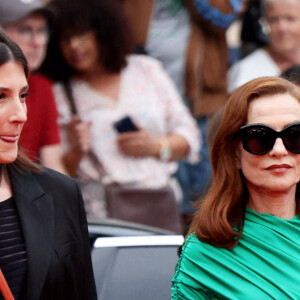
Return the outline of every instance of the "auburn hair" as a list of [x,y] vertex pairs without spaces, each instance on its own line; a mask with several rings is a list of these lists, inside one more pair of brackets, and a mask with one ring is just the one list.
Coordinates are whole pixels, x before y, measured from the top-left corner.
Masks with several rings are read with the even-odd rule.
[[[229,249],[234,247],[238,242],[242,234],[244,223],[245,213],[245,209],[249,194],[242,174],[238,166],[239,162],[236,154],[236,150],[240,142],[240,138],[235,138],[241,126],[247,123],[248,108],[251,101],[260,97],[269,96],[280,94],[288,94],[295,98],[300,102],[300,90],[297,86],[285,79],[277,77],[264,77],[252,80],[235,90],[229,98],[225,106],[224,113],[211,147],[211,160],[213,173],[211,185],[205,197],[198,202],[198,208],[190,228],[189,233],[195,233],[199,240],[209,243],[215,246]],[[300,215],[299,187],[298,183],[296,192],[297,212]]]

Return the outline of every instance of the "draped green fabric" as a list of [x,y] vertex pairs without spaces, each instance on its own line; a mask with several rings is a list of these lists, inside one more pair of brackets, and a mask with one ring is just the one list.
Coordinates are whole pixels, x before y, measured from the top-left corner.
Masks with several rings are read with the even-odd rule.
[[300,299],[300,219],[297,214],[292,220],[281,219],[270,214],[259,214],[247,208],[245,219],[245,223],[242,237],[237,246],[230,250],[215,247],[209,244],[201,242],[193,234],[188,237],[182,251],[172,282],[172,299],[187,299],[191,300],[204,299],[238,299],[247,300],[274,299],[278,300],[291,299]]

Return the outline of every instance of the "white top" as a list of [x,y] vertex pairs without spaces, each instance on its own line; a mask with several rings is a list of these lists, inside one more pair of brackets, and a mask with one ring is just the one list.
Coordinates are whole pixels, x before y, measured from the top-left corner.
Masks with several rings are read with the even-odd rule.
[[229,70],[227,75],[228,77],[228,92],[231,93],[235,89],[240,86],[249,81],[256,78],[266,76],[279,76],[281,73],[281,71],[275,62],[272,58],[268,53],[268,52],[263,49],[258,49],[233,65]]
[[[196,123],[175,88],[173,83],[157,60],[143,55],[133,55],[128,58],[128,66],[122,71],[119,100],[113,100],[93,89],[86,82],[78,80],[72,80],[71,85],[80,118],[84,121],[92,121],[92,129],[93,151],[97,159],[103,166],[105,170],[105,176],[99,169],[99,165],[95,164],[87,155],[83,158],[79,167],[78,178],[82,188],[93,180],[99,184],[101,176],[103,185],[114,182],[142,187],[158,188],[167,184],[171,176],[177,169],[177,162],[163,162],[153,157],[135,158],[123,155],[119,150],[116,141],[117,133],[113,127],[113,123],[126,115],[130,115],[134,122],[155,136],[160,137],[170,133],[176,133],[182,135],[191,147],[187,159],[191,162],[197,162],[201,139]],[[66,127],[71,117],[70,107],[62,85],[58,83],[53,86],[57,104],[62,142],[67,150],[68,142],[66,134]]]

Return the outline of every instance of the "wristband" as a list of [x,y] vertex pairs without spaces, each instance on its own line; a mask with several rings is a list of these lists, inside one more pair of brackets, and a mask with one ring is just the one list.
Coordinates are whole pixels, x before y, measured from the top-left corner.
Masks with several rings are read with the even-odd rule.
[[160,138],[160,154],[159,156],[161,161],[168,162],[171,157],[172,153],[168,140],[166,138],[162,138],[161,140]]

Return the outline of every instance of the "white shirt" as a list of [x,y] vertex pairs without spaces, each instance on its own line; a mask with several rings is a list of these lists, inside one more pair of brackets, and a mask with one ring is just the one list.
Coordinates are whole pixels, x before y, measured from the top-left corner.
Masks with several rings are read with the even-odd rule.
[[[176,133],[182,135],[191,147],[187,159],[191,162],[197,162],[201,138],[196,123],[175,88],[173,83],[157,60],[146,56],[138,55],[128,57],[128,65],[122,72],[119,99],[115,101],[94,90],[85,82],[78,80],[72,80],[71,84],[79,115],[82,120],[92,122],[93,153],[104,168],[105,175],[99,171],[99,167],[86,156],[82,160],[79,167],[78,176],[83,181],[96,180],[101,177],[104,184],[115,182],[123,184],[132,184],[137,187],[145,187],[158,188],[167,184],[171,175],[176,171],[177,162],[163,162],[153,157],[135,158],[123,155],[119,150],[116,141],[117,134],[112,124],[125,115],[130,115],[134,122],[154,136],[160,137],[170,133]],[[68,148],[68,141],[66,137],[66,127],[71,117],[70,107],[61,84],[56,84],[54,88],[55,98],[57,102],[62,139],[63,144]]]
[[228,92],[231,93],[238,87],[251,80],[259,77],[268,76],[279,76],[281,73],[281,71],[275,62],[272,58],[268,53],[268,52],[263,49],[258,49],[233,65],[229,70],[227,75],[228,77]]

